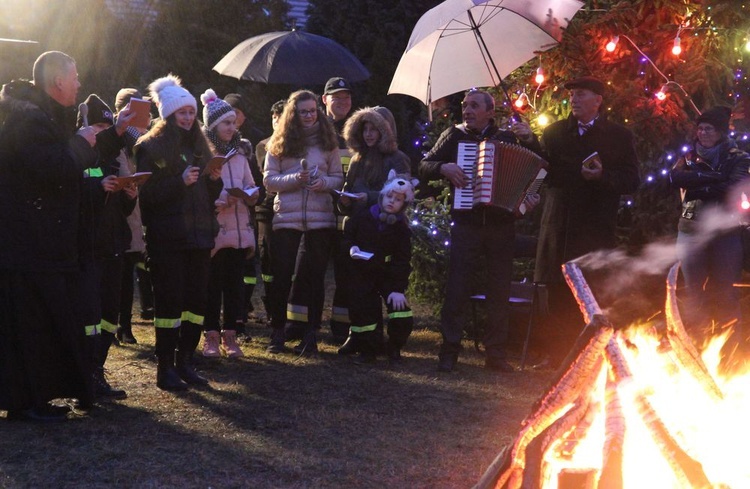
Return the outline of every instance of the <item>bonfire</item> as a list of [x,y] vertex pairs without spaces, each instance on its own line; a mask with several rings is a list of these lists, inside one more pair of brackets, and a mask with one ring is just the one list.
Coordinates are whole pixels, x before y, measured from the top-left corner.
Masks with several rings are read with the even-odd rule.
[[621,328],[610,323],[599,307],[578,266],[570,262],[564,266],[565,277],[582,311],[586,326],[548,389],[535,404],[513,443],[505,447],[485,473],[475,488],[582,489],[679,488],[750,488],[750,459],[745,444],[750,438],[750,378],[747,368],[728,372],[719,368],[722,348],[730,332],[713,339],[700,352],[686,332],[677,307],[676,287],[679,264],[672,266],[667,277],[666,320],[657,326],[646,325]]

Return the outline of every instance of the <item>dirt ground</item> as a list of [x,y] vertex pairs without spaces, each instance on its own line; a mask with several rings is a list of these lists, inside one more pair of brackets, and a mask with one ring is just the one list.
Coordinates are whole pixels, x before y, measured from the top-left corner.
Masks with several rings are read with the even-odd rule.
[[[372,366],[360,366],[338,355],[325,327],[321,333],[320,354],[313,358],[265,353],[270,330],[264,323],[248,323],[252,340],[243,344],[244,359],[198,359],[198,369],[211,380],[210,387],[178,394],[161,391],[155,387],[156,365],[153,360],[154,337],[152,323],[139,320],[133,330],[139,344],[113,347],[107,365],[110,383],[127,391],[128,399],[101,403],[87,415],[63,423],[44,425],[0,420],[0,488],[51,487],[100,488],[119,487],[160,488],[172,487],[261,488],[467,488],[476,483],[498,452],[516,436],[520,423],[551,377],[552,372],[528,370],[508,374],[484,370],[482,357],[468,340],[457,371],[447,374],[436,372],[436,354],[440,338],[430,306],[415,306],[417,328],[405,348],[403,364],[392,366],[382,359]],[[512,350],[510,361],[518,366],[520,349]]]

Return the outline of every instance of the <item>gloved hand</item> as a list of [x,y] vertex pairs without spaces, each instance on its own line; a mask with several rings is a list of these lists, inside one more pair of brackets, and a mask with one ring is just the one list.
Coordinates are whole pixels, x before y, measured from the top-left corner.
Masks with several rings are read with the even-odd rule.
[[352,246],[349,251],[351,257],[356,260],[360,260],[363,258],[355,256],[354,255],[360,251],[359,247],[357,246]]
[[387,303],[392,305],[394,310],[404,310],[408,305],[405,295],[397,292],[393,292],[389,294],[387,299]]

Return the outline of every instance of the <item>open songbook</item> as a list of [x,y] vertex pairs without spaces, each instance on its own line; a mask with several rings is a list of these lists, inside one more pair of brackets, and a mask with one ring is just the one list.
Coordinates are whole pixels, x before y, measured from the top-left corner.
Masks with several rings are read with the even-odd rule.
[[254,205],[255,202],[251,199],[254,195],[258,193],[260,187],[255,187],[243,189],[235,187],[225,189],[229,195],[240,199],[248,205]]
[[143,129],[147,129],[150,125],[151,117],[150,111],[151,103],[150,101],[138,98],[131,98],[129,102],[130,109],[134,111],[135,115],[129,124],[130,126]]
[[592,168],[595,162],[598,162],[601,166],[601,159],[598,153],[596,151],[584,159],[582,163],[583,167],[587,168],[588,169]]
[[212,157],[206,165],[202,173],[203,176],[210,174],[214,169],[220,168],[238,152],[236,150],[232,150],[223,156],[220,155]]
[[141,172],[128,176],[118,176],[116,180],[116,187],[113,191],[119,191],[126,187],[131,185],[140,186],[147,180],[152,176],[152,172]]
[[358,197],[358,195],[353,193],[336,190],[334,188],[334,192],[339,195],[355,199],[359,198]]

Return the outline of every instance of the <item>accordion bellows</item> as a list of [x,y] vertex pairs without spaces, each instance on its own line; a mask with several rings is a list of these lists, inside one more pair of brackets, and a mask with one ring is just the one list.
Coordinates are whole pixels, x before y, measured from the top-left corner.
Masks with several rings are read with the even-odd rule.
[[525,213],[524,199],[526,195],[538,191],[546,175],[546,161],[535,153],[519,145],[495,141],[461,141],[458,148],[457,163],[467,175],[470,183],[467,187],[455,190],[453,205],[454,210],[468,210],[478,206],[495,206],[520,215]]

